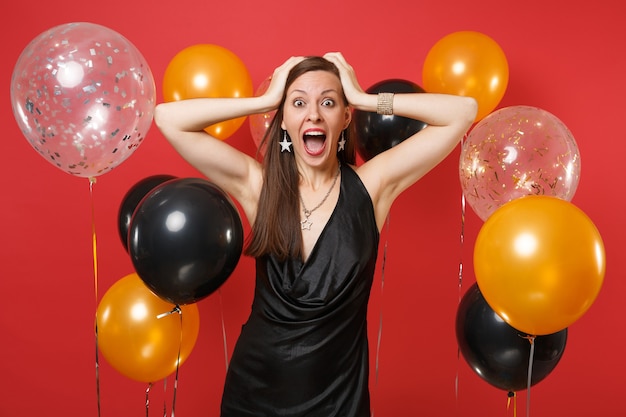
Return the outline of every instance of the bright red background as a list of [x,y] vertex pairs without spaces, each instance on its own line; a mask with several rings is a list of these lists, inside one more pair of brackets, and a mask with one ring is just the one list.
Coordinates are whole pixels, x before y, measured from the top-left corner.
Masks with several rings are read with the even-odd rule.
[[[98,297],[133,268],[116,232],[117,212],[122,196],[136,182],[152,174],[197,175],[175,154],[154,126],[142,146],[121,166],[99,178],[91,198],[87,179],[73,177],[57,169],[37,155],[19,131],[10,109],[9,86],[14,63],[25,46],[42,31],[65,22],[89,21],[109,27],[130,39],[149,61],[160,93],[162,76],[170,59],[183,48],[198,43],[212,43],[231,49],[246,63],[256,86],[290,55],[321,54],[330,50],[341,50],[355,69],[364,88],[387,78],[404,78],[421,84],[422,62],[437,39],[458,30],[476,30],[491,36],[504,50],[510,66],[509,88],[499,106],[528,105],[543,108],[560,118],[575,135],[582,157],[581,181],[573,202],[592,218],[604,239],[608,264],[605,284],[596,302],[583,318],[571,326],[564,358],[548,378],[531,389],[531,416],[624,416],[623,402],[626,340],[623,321],[626,268],[623,263],[626,202],[622,168],[625,153],[626,31],[621,0],[603,0],[584,3],[537,0],[508,3],[497,0],[384,1],[322,0],[313,2],[232,0],[219,3],[195,0],[86,2],[76,0],[5,2],[0,20],[3,62],[0,78],[4,93],[0,113],[4,130],[0,159],[2,199],[0,210],[2,245],[0,268],[0,342],[0,416],[97,416],[93,322],[96,307],[91,240],[91,209],[93,203],[98,241]],[[376,416],[508,416],[506,394],[480,380],[458,356],[453,326],[459,297],[474,281],[471,262],[474,239],[482,223],[468,206],[463,233],[457,151],[396,202],[380,245],[388,245],[383,291],[379,264],[370,311],[371,351],[375,360],[380,316],[383,322],[378,379],[372,378],[373,408]],[[176,408],[176,416],[216,416],[225,370],[223,319],[228,351],[232,350],[239,327],[247,315],[252,293],[252,260],[245,258],[221,291],[200,302],[201,334],[189,359],[180,369]],[[100,394],[102,417],[145,416],[145,384],[128,380],[101,361]],[[170,377],[165,392],[160,382],[152,389],[150,415],[161,415],[164,404],[170,411],[173,383]],[[254,151],[247,121],[228,142],[250,153]],[[517,411],[525,414],[526,392],[519,393]],[[462,290],[458,280],[460,264],[463,268]]]

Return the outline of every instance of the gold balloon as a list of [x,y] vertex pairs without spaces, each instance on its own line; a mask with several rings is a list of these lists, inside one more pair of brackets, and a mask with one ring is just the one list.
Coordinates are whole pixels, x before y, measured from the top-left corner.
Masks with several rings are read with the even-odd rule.
[[98,347],[109,364],[119,372],[132,379],[144,382],[154,382],[165,378],[176,370],[180,352],[180,366],[188,358],[195,344],[199,330],[199,311],[195,304],[179,306],[180,312],[174,310],[175,306],[161,299],[150,291],[137,274],[132,273],[116,282],[104,295],[98,306],[96,316]]
[[[209,44],[198,44],[186,48],[177,53],[167,66],[163,80],[163,100],[168,102],[194,98],[228,98],[251,97],[253,93],[253,84],[249,73],[242,60],[229,50],[221,46]],[[223,140],[229,137],[238,130],[245,120],[245,116],[215,124],[205,129],[208,133],[219,139]]]
[[422,86],[427,92],[459,95],[472,97],[478,101],[478,111],[474,121],[478,121],[494,110],[501,100],[507,88],[509,77],[508,61],[501,47],[490,37],[479,32],[471,31],[460,31],[449,34],[438,41],[427,54],[423,66],[422,77],[423,81]]
[[474,266],[477,283],[488,304],[503,320],[516,329],[531,335],[545,335],[555,333],[568,327],[581,317],[593,303],[601,288],[605,272],[605,255],[603,242],[597,229],[585,213],[571,203],[555,197],[543,196],[526,196],[507,203],[496,210],[483,225],[477,237],[474,250]]

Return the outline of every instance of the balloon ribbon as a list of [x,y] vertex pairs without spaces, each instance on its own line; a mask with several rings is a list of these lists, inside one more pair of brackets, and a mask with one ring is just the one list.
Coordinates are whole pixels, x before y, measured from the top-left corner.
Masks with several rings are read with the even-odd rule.
[[[461,227],[459,239],[460,247],[459,265],[458,278],[458,302],[460,303],[462,296],[463,270],[463,258],[464,236],[465,222],[466,202],[464,193],[462,191],[461,196]],[[461,355],[460,348],[457,342],[457,367],[455,381],[455,396],[458,407],[459,381],[459,371],[460,359]]]
[[[182,311],[179,305],[176,305],[171,311],[157,315],[157,319],[161,319],[174,313],[178,313],[180,320],[180,332],[179,345],[176,364],[176,369],[175,374],[173,395],[172,404],[172,408],[171,417],[175,417],[176,398],[178,382],[181,351],[183,335],[183,318]],[[166,407],[164,403],[164,417],[166,416]],[[164,380],[164,391],[166,384],[166,380]],[[145,405],[148,407],[148,400]],[[146,412],[149,410],[146,407]]]
[[226,370],[228,370],[229,364],[228,356],[227,339],[225,325],[224,317],[224,313],[221,288],[218,291],[220,306],[221,324],[222,328],[223,342],[224,349],[225,365]]
[[532,365],[534,360],[535,340],[536,336],[526,336],[525,338],[529,341],[530,345],[530,352],[527,377],[527,393],[526,416],[529,417],[530,415],[530,398],[531,394],[530,392],[531,388],[532,372]]
[[147,388],[145,392],[145,403],[146,413],[146,417],[149,417],[149,406],[150,402],[149,398],[149,394],[152,387],[152,383],[149,383]]
[[[163,318],[175,313],[178,313],[180,318],[180,327],[181,329],[179,346],[177,359],[176,364],[176,369],[175,376],[173,397],[172,404],[172,411],[171,416],[174,417],[175,413],[176,394],[177,390],[179,369],[181,348],[182,344],[183,330],[183,322],[182,311],[180,306],[176,305],[172,310],[158,315],[155,317],[159,319]],[[149,406],[150,402],[149,395],[153,384],[149,383],[145,393],[145,401],[146,417],[150,416],[149,415]],[[163,416],[166,417],[167,415],[167,407],[164,399],[163,412]],[[164,378],[164,386],[163,384],[164,394],[167,390],[167,378]]]
[[[465,223],[466,211],[466,203],[465,194],[461,191],[461,223],[459,240],[460,246],[459,266],[458,279],[458,301],[460,302],[462,298],[463,270],[463,260],[464,238]],[[467,140],[467,133],[462,137],[461,146],[463,146],[463,142]]]
[[[96,182],[96,177],[89,177],[89,189],[91,206],[92,238],[93,269],[95,301],[97,307],[98,301],[98,273],[97,250],[97,239],[95,221],[95,213],[93,193],[93,186]],[[97,409],[98,417],[102,416],[101,415],[100,381],[99,372],[99,360],[98,337],[98,331],[97,316],[96,314],[95,325],[95,371],[96,385]]]
[[511,398],[513,398],[513,417],[517,417],[517,412],[516,414],[517,408],[517,398],[516,393],[511,391],[512,392],[508,392],[507,399],[507,411],[508,411],[511,404]]

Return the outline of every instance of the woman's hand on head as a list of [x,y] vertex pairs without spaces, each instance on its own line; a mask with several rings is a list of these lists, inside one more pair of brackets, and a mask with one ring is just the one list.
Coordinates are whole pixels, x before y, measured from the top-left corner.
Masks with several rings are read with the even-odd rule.
[[358,82],[355,72],[351,65],[348,63],[340,52],[329,52],[324,55],[324,58],[333,63],[338,68],[344,93],[350,104],[358,108],[359,100],[365,93]]
[[289,73],[293,67],[302,61],[305,57],[297,56],[292,56],[285,61],[285,62],[275,69],[271,77],[269,85],[264,94],[265,98],[266,97],[272,100],[274,110],[278,107],[284,95],[286,82]]

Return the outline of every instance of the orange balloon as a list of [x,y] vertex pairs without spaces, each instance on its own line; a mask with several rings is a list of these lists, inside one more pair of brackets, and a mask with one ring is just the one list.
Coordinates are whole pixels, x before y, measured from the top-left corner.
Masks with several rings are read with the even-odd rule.
[[[163,100],[168,102],[194,98],[212,97],[216,98],[221,97],[227,98],[250,97],[253,93],[253,84],[249,73],[246,67],[239,57],[229,50],[221,46],[209,44],[198,44],[186,48],[175,55],[166,68],[163,80]],[[245,117],[220,122],[204,129],[216,138],[223,140],[229,137],[238,130],[245,120]]]
[[496,108],[504,95],[508,84],[509,74],[508,62],[502,49],[492,38],[479,32],[469,31],[460,31],[448,35],[439,40],[428,53],[424,62],[422,76],[423,80],[422,85],[427,92],[470,96],[476,99],[478,104],[478,110],[475,121],[480,120]]
[[195,344],[199,331],[199,312],[196,304],[180,305],[180,315],[176,312],[159,317],[158,316],[172,311],[175,306],[163,300],[151,292],[135,272],[116,282],[105,294],[99,304],[96,315],[98,346],[107,362],[120,373],[132,379],[144,382],[153,382],[165,378],[176,370],[180,350],[180,366],[188,358]]
[[545,335],[555,333],[568,327],[582,316],[594,302],[601,288],[605,272],[605,259],[604,246],[598,230],[585,213],[569,202],[555,197],[545,196],[525,196],[507,203],[496,210],[483,225],[477,237],[474,250],[474,266],[477,283],[488,304],[503,320],[516,329],[531,335]]

